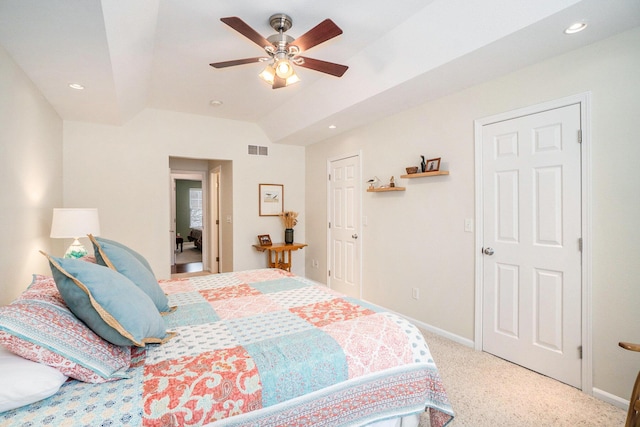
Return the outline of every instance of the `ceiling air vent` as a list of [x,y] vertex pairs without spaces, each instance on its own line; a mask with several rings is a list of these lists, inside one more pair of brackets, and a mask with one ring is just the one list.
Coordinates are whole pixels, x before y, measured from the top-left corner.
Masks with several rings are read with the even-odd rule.
[[268,156],[268,147],[264,146],[248,145],[248,154],[251,155],[257,155]]

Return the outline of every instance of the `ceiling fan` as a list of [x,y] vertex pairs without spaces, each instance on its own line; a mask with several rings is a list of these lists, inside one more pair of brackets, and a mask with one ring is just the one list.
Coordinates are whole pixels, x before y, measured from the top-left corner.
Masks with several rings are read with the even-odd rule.
[[240,33],[264,49],[268,57],[257,57],[212,63],[210,65],[215,68],[222,68],[258,62],[268,62],[267,66],[259,75],[263,80],[272,85],[273,90],[284,87],[299,81],[292,64],[335,76],[340,77],[348,70],[347,66],[311,58],[300,56],[302,52],[342,34],[342,30],[330,19],[326,19],[304,34],[296,39],[284,33],[292,27],[292,19],[286,14],[280,13],[272,15],[269,19],[269,24],[278,33],[265,38],[238,17],[231,17],[221,18],[221,21]]

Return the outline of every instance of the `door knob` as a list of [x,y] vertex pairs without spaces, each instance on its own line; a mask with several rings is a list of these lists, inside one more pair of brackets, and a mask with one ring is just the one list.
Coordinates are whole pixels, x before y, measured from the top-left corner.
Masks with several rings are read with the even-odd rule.
[[483,253],[490,256],[494,254],[494,249],[490,247],[488,247],[483,249]]
[[354,239],[357,239],[358,237],[358,235],[357,234],[353,234],[351,237]]

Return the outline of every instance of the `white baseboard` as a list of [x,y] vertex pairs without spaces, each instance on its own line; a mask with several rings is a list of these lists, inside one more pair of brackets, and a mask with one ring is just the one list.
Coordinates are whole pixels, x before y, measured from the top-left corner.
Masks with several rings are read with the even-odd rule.
[[[475,343],[474,341],[449,332],[436,327],[417,320],[410,317],[385,308],[388,311],[393,312],[398,315],[405,318],[416,326],[422,329],[446,338],[450,340],[471,348],[475,348]],[[626,410],[628,410],[629,404],[629,400],[620,397],[594,387],[592,390],[592,395],[596,398],[619,408]]]
[[593,390],[593,396],[600,400],[604,401],[613,405],[614,406],[624,409],[625,411],[628,410],[629,404],[629,400],[620,397],[594,387]]
[[450,340],[471,348],[474,348],[474,341],[449,332],[436,327],[417,320],[410,317],[394,311],[387,308],[383,308],[388,311],[392,312],[406,319],[418,327],[425,330],[446,338]]

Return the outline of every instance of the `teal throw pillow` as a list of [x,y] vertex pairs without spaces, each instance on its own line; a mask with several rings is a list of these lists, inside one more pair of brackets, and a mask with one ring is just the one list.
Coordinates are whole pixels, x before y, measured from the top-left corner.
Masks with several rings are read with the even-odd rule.
[[148,261],[141,254],[137,252],[125,245],[116,241],[95,236],[89,235],[88,237],[93,241],[97,242],[100,244],[104,243],[108,243],[121,248],[133,255],[137,260],[141,262],[143,266],[147,269],[153,274],[154,274],[152,269]]
[[162,313],[167,313],[172,311],[168,303],[168,298],[160,287],[157,280],[152,272],[141,262],[139,257],[135,256],[135,252],[129,249],[125,249],[124,245],[108,240],[89,235],[94,247],[94,251],[97,263],[110,268],[124,275],[149,296],[157,308]]
[[57,258],[43,253],[49,260],[56,286],[69,309],[98,335],[115,345],[144,347],[147,343],[164,343],[175,335],[167,332],[165,323],[151,299],[130,280],[118,272],[99,265],[74,259]]

